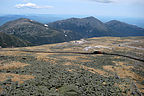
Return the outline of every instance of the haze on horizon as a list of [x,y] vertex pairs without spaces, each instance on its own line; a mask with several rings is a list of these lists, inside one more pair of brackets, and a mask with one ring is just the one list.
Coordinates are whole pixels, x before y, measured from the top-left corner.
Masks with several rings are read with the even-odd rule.
[[1,15],[10,14],[62,14],[73,15],[71,14],[79,15],[83,15],[100,16],[106,16],[125,17],[129,17],[140,18],[144,18],[144,1],[142,0],[0,0],[0,13]]

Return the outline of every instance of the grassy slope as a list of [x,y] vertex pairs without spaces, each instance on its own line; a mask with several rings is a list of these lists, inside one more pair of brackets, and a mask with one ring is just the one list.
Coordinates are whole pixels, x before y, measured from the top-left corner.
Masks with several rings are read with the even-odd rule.
[[[0,81],[0,90],[1,94],[7,94],[11,96],[15,95],[16,96],[40,95],[49,96],[53,95],[54,96],[99,96],[103,95],[118,96],[124,95],[125,96],[130,95],[135,96],[139,94],[144,93],[142,82],[144,77],[144,66],[142,62],[137,61],[126,58],[114,56],[96,55],[87,55],[65,54],[55,54],[37,53],[15,52],[0,52],[0,78],[2,78]],[[81,44],[76,44],[72,42],[68,42],[56,44],[37,46],[32,47],[14,48],[13,49],[41,50],[46,51],[76,51],[85,52],[86,47],[89,48],[93,46],[97,46],[93,49],[89,49],[88,52],[93,52],[91,51],[97,50],[122,54],[134,56],[138,56],[140,58],[144,57],[144,50],[137,49],[131,48],[126,47],[125,45],[138,46],[144,42],[144,37],[130,37],[126,38],[112,37],[101,37],[99,38],[93,38],[87,39],[85,43]],[[102,47],[103,48],[98,48],[98,47]]]

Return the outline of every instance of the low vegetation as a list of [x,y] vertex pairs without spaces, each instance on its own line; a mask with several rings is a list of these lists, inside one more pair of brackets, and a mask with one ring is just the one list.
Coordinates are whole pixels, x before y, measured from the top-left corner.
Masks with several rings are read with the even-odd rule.
[[[140,96],[144,95],[144,70],[143,72],[144,67],[143,62],[138,61],[127,58],[115,56],[101,55],[85,55],[73,54],[47,53],[49,54],[43,53],[38,53],[20,52],[22,51],[16,52],[9,52],[11,51],[3,52],[0,51],[0,95],[5,96],[5,95],[10,96],[31,96],[29,95],[36,96],[102,96],[100,95],[109,96]],[[3,50],[7,49],[16,50],[32,50],[55,51],[73,51],[84,52],[87,50],[83,50],[87,47],[92,46],[92,49],[88,49],[87,52],[92,52],[95,50],[99,50],[111,53],[116,53],[126,55],[134,56],[142,59],[144,55],[144,50],[127,47],[127,45],[132,46],[136,40],[139,41],[144,41],[144,38],[134,37],[125,38],[113,37],[101,37],[95,38],[85,39],[85,42],[81,44],[78,44],[74,42],[68,42],[56,44],[52,44],[32,47],[14,48],[2,48]],[[100,48],[93,46],[107,46]],[[140,45],[137,43],[135,43],[135,46]]]

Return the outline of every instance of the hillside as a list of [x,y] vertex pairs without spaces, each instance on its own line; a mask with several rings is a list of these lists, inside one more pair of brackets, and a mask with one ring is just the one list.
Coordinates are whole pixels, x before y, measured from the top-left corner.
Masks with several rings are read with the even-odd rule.
[[95,38],[83,39],[81,40],[68,42],[55,44],[50,44],[39,46],[28,47],[18,48],[3,48],[0,50],[18,50],[20,51],[0,51],[0,96],[19,96],[23,95],[23,94],[27,96],[31,95],[38,96],[103,96],[108,96],[106,95],[113,96],[144,96],[144,78],[144,66],[143,62],[123,57],[111,55],[102,55],[104,54],[94,55],[75,54],[65,53],[43,53],[25,52],[19,50],[43,51],[56,52],[92,52],[96,50],[111,53],[115,53],[143,59],[144,55],[144,47],[143,45],[144,41],[144,37],[127,37],[123,38],[117,37],[99,37]]
[[70,30],[75,33],[78,33],[83,36],[83,38],[95,37],[104,36],[111,36],[111,33],[108,33],[107,29],[104,24],[104,23],[97,19],[93,17],[88,17],[84,18],[72,18],[64,20],[58,21],[51,23],[48,24],[49,26],[55,29],[60,30]]
[[60,29],[63,30],[70,30],[75,33],[75,32],[80,34],[84,37],[83,38],[95,37],[108,36],[118,37],[135,36],[144,36],[144,29],[136,26],[132,25],[122,22],[114,20],[110,21],[106,23],[101,22],[101,21],[94,17],[88,17],[84,18],[72,18],[64,20],[62,20],[47,24],[52,28],[54,28],[60,30]]
[[106,23],[105,24],[107,28],[108,28],[110,32],[116,33],[115,36],[119,36],[123,37],[128,36],[144,36],[144,29],[136,26],[135,25],[131,25],[126,23],[115,20],[111,20],[113,21],[110,21]]
[[19,47],[26,46],[30,46],[30,43],[26,41],[20,39],[12,35],[7,34],[2,32],[0,32],[0,46],[3,47]]
[[1,26],[0,27],[0,32],[5,32],[3,33],[9,34],[21,39],[21,40],[30,42],[32,46],[33,45],[37,45],[48,44],[56,43],[65,42],[73,40],[78,40],[84,38],[98,37],[107,36],[118,37],[137,36],[144,36],[144,29],[133,25],[128,24],[118,21],[114,20],[106,23],[104,23],[94,17],[88,17],[84,18],[72,18],[64,20],[62,20],[47,24],[43,24],[32,20],[30,19],[22,18],[12,21],[10,21]]
[[[26,40],[33,44],[34,45],[47,44],[51,43],[55,43],[67,41],[72,40],[68,38],[65,34],[65,33],[55,30],[52,29],[47,26],[49,25],[39,23],[39,22],[34,21],[29,19],[21,18],[13,21],[8,22],[0,27],[0,32],[4,32],[8,34],[11,34],[15,36],[24,40]],[[77,38],[72,35],[74,35],[73,33],[71,36],[72,39],[72,36],[75,38]],[[70,32],[69,33],[70,35]]]

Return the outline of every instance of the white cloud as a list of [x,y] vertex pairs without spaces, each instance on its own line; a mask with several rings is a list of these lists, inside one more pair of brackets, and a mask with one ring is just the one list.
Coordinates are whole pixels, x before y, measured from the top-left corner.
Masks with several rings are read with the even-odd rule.
[[15,7],[18,8],[29,8],[38,9],[42,9],[45,8],[43,9],[48,8],[52,8],[54,6],[39,6],[33,3],[28,3],[24,4],[16,4]]

